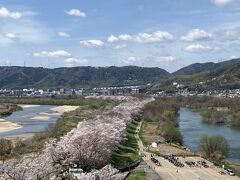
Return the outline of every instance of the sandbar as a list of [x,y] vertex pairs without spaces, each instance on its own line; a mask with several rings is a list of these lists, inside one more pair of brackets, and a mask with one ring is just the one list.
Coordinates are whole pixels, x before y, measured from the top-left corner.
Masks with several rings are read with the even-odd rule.
[[50,115],[55,116],[60,115],[60,113],[54,112],[40,112],[39,115],[44,116],[52,116]]
[[6,132],[19,129],[23,127],[24,126],[18,125],[20,124],[10,122],[3,119],[0,119],[0,133]]
[[78,106],[73,106],[63,105],[65,106],[60,106],[52,108],[51,110],[55,111],[61,114],[64,114],[62,113],[73,111],[77,109],[78,108],[80,107]]
[[51,118],[48,116],[36,116],[31,118],[33,120],[49,120]]
[[29,105],[25,104],[27,105],[23,104],[19,104],[20,107],[25,108],[30,108],[39,107],[41,105]]

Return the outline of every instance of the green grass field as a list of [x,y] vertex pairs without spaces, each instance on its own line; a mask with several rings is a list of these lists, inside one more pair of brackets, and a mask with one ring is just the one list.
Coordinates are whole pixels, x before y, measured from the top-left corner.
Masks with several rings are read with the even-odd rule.
[[144,120],[140,129],[139,136],[144,146],[146,147],[151,144],[145,137],[144,134],[144,127],[146,122]]
[[129,164],[135,161],[140,159],[140,157],[138,153],[138,146],[137,141],[135,137],[135,132],[139,122],[135,121],[132,121],[131,124],[129,124],[127,128],[127,132],[126,141],[125,141],[117,146],[117,150],[113,153],[111,160],[112,165],[115,167],[121,167]]
[[151,179],[146,172],[142,171],[138,170],[140,171],[136,171],[132,172],[131,173],[127,178],[127,180],[151,180]]

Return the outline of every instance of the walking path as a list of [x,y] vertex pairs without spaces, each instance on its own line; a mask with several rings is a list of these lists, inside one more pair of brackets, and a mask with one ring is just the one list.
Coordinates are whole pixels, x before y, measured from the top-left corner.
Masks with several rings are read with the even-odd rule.
[[[162,179],[154,169],[154,166],[149,163],[148,164],[147,157],[143,157],[144,162],[141,163],[139,168],[143,169],[151,178],[153,180],[160,180]],[[141,121],[138,126],[136,130],[135,138],[137,139],[138,144],[140,151],[141,152],[145,154],[146,156],[147,154],[149,158],[151,154],[145,151],[145,148],[139,136],[139,132],[142,125],[142,121]]]
[[[175,166],[167,160],[162,157],[157,156],[153,156],[161,163],[161,166],[158,166],[151,161],[151,153],[148,152],[144,146],[140,138],[139,137],[139,132],[142,125],[142,122],[140,122],[137,128],[135,137],[136,137],[140,151],[146,155],[143,159],[146,163],[148,167],[149,167],[157,173],[160,177],[158,177],[159,179],[168,180],[221,180],[240,180],[240,178],[236,176],[222,175],[219,172],[224,170],[222,168],[218,168],[215,166],[210,162],[200,157],[184,157],[186,158],[179,157],[179,161],[186,165],[183,167],[177,167]],[[199,167],[190,167],[184,163],[186,162],[184,161],[191,161],[195,162],[203,160],[207,162],[207,163],[210,167],[209,168]]]

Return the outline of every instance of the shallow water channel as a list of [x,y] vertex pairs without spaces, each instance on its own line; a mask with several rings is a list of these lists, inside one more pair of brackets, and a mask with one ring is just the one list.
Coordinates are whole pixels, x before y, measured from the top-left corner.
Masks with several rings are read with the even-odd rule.
[[200,139],[202,135],[221,135],[225,137],[228,141],[230,145],[230,151],[228,159],[232,162],[236,163],[240,163],[240,130],[231,128],[226,125],[217,125],[207,124],[202,122],[202,118],[199,112],[193,110],[188,108],[181,108],[179,112],[180,115],[179,120],[179,127],[182,134],[183,135],[184,145],[191,149],[194,153],[198,150],[199,144]]
[[[23,126],[23,127],[19,129],[6,132],[2,132],[0,133],[0,137],[4,137],[17,136],[32,134],[33,133],[45,131],[47,128],[54,124],[59,117],[61,115],[51,110],[56,106],[41,105],[39,106],[25,108],[21,111],[14,112],[12,115],[2,118],[7,121],[19,124],[19,125]],[[36,116],[41,116],[48,117],[44,120],[34,119],[34,117],[38,117]]]

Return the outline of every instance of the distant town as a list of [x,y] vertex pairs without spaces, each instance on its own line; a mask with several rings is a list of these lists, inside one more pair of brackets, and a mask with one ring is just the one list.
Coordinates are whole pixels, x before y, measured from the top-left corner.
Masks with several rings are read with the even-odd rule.
[[187,97],[188,96],[198,96],[227,97],[232,98],[236,97],[240,97],[240,89],[210,90],[191,90],[188,88],[178,87],[174,90],[169,91],[169,90],[154,92],[156,93],[152,93],[148,90],[151,83],[146,85],[133,86],[111,87],[101,87],[91,88],[71,89],[67,89],[63,88],[54,90],[55,89],[46,89],[48,90],[30,88],[20,89],[0,89],[0,96],[3,97],[44,97],[67,96],[112,96],[141,94],[142,95],[148,95],[164,97],[183,96]]
[[68,89],[62,88],[57,90],[49,89],[45,90],[41,89],[28,88],[22,89],[16,89],[12,90],[6,89],[0,89],[0,96],[11,97],[36,97],[57,96],[86,96],[93,95],[97,96],[104,95],[108,96],[111,95],[119,95],[140,94],[144,94],[147,87],[143,86],[125,86],[123,87],[108,87],[92,88],[72,89]]
[[172,92],[170,93],[165,91],[161,91],[154,94],[154,96],[168,97],[179,96],[189,97],[190,96],[197,96],[201,97],[205,96],[218,97],[227,97],[231,98],[240,97],[240,89],[224,90],[210,90],[196,91],[190,90],[186,88],[187,89],[180,89],[173,93]]

